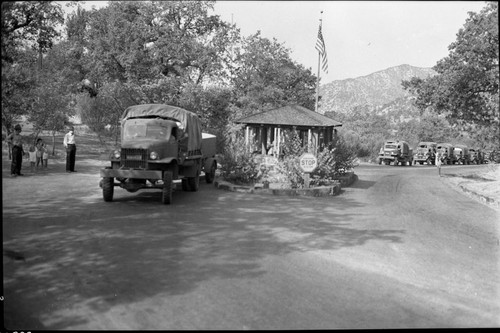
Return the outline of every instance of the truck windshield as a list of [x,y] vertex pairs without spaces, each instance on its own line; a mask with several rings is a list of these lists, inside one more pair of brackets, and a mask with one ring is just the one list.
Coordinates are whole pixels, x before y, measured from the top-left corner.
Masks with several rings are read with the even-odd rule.
[[427,148],[427,145],[423,144],[418,147],[420,148]]
[[388,149],[396,149],[397,147],[397,146],[393,144],[388,144],[390,145],[385,145],[385,148]]
[[170,136],[171,132],[171,127],[166,127],[155,124],[125,124],[123,139],[126,140],[132,140],[138,138],[145,138],[161,140],[168,140]]

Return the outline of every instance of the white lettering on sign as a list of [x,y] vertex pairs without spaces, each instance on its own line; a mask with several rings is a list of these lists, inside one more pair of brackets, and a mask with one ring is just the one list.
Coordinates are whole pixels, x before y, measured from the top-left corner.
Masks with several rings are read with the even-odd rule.
[[301,156],[299,161],[300,165],[301,168],[304,172],[309,173],[315,170],[317,166],[317,161],[316,157],[312,154],[308,153],[306,153]]

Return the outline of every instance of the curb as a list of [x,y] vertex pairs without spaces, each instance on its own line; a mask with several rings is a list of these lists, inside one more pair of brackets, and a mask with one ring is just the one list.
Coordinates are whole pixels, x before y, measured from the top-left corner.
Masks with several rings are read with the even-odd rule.
[[[499,201],[492,198],[476,192],[459,183],[455,184],[454,184],[450,181],[446,181],[447,184],[448,182],[448,186],[455,187],[457,188],[466,194],[488,205],[496,206],[496,207],[500,208],[500,203]],[[445,179],[450,178],[450,176],[444,176]]]
[[458,187],[464,192],[473,196],[482,201],[495,206],[500,207],[500,203],[494,199],[477,193],[469,189],[464,186],[459,184]]
[[319,197],[336,196],[340,194],[342,187],[351,186],[358,178],[353,172],[347,175],[340,177],[339,183],[329,186],[320,186],[311,188],[291,189],[271,189],[258,186],[250,186],[236,185],[229,182],[218,179],[214,180],[214,185],[216,188],[228,191],[243,193],[248,193],[252,194],[257,193],[268,194],[280,196],[302,196]]

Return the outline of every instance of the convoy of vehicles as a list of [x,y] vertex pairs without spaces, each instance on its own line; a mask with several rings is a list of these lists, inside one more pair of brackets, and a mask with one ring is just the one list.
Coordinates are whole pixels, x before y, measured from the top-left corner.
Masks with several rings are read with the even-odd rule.
[[183,191],[198,191],[200,174],[204,170],[206,183],[210,183],[214,181],[217,162],[215,157],[216,149],[216,137],[202,132],[201,122],[195,113],[173,106],[161,104],[143,104],[129,107],[124,111],[121,122],[121,148],[113,152],[110,157],[111,166],[101,169],[100,173],[102,178],[100,185],[102,188],[104,201],[113,201],[114,187],[118,186],[130,192],[135,192],[141,189],[162,189],[162,203],[170,205],[175,181],[180,180]]
[[458,164],[466,165],[473,164],[482,164],[487,162],[486,154],[479,149],[470,148],[465,145],[446,143],[438,143],[430,141],[420,142],[415,149],[415,155],[411,154],[411,149],[405,141],[394,140],[390,141],[386,141],[380,149],[377,159],[379,164],[390,165],[392,162],[395,166],[399,164],[404,165],[409,161],[416,165],[417,163],[421,165],[425,163],[428,165],[435,165],[436,155],[439,155],[442,163],[447,165]]
[[409,146],[409,144],[405,141],[401,141],[386,141],[383,146],[379,154],[378,160],[380,164],[384,163],[385,165],[389,165],[393,162],[393,165],[397,165],[401,164],[402,166],[407,165],[413,165],[413,150]]
[[425,161],[428,165],[435,164],[435,157],[437,145],[437,143],[433,142],[420,142],[416,148],[416,152],[414,156],[414,164],[417,164],[417,161],[421,166]]

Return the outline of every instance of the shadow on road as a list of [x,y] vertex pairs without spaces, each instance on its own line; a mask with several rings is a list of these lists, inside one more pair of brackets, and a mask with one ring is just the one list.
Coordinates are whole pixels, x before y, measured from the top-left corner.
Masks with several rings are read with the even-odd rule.
[[[202,282],[214,279],[254,278],[267,273],[261,261],[268,256],[281,256],[296,252],[305,252],[315,250],[336,250],[346,247],[361,246],[370,241],[400,243],[403,230],[371,230],[356,228],[356,219],[365,218],[355,211],[363,206],[353,199],[341,198],[278,197],[266,195],[225,192],[203,183],[199,192],[175,191],[173,205],[160,204],[160,191],[129,193],[117,187],[114,202],[104,203],[97,185],[99,176],[90,176],[100,168],[89,166],[87,170],[83,165],[77,168],[90,175],[79,175],[93,190],[79,191],[78,187],[56,195],[8,203],[3,215],[7,239],[4,235],[4,247],[23,254],[25,262],[4,258],[4,273],[5,307],[9,309],[8,329],[62,329],[79,324],[85,324],[92,312],[104,313],[116,305],[137,302],[158,295],[180,295],[193,291]],[[369,188],[373,182],[360,180],[356,185],[360,188]],[[17,312],[16,308],[29,310],[24,317]],[[39,304],[32,308],[26,304]]]

